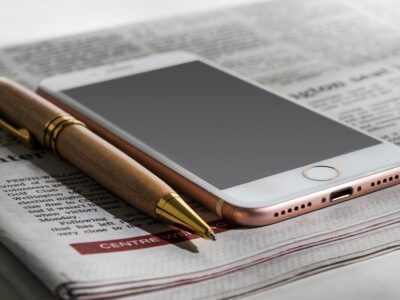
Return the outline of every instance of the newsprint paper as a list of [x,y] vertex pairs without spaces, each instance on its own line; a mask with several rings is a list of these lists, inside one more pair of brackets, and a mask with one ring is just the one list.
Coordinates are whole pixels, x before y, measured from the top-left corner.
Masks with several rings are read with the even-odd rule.
[[[0,138],[0,191],[1,199],[0,222],[0,239],[53,293],[65,299],[108,299],[114,297],[141,297],[145,299],[232,298],[259,292],[313,274],[395,250],[400,246],[400,185],[391,188],[277,224],[260,228],[236,228],[206,210],[194,201],[189,202],[216,230],[218,242],[210,242],[158,222],[135,210],[76,169],[46,150],[26,148],[2,132]],[[396,10],[396,1],[284,0],[248,5],[200,14],[126,26],[104,31],[0,49],[0,73],[34,89],[41,79],[52,75],[171,50],[184,50],[195,53],[285,93],[290,97],[391,142],[400,144],[400,10]]]

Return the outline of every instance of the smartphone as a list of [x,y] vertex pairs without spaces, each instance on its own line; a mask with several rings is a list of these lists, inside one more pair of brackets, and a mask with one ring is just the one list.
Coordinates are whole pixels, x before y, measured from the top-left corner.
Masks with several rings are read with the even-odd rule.
[[40,83],[38,92],[82,121],[92,130],[122,150],[166,181],[177,190],[201,202],[220,216],[240,224],[250,226],[267,225],[319,209],[400,183],[400,148],[394,145],[378,139],[302,105],[271,89],[266,89],[262,86],[201,58],[185,52],[172,52],[99,67],[46,79]]

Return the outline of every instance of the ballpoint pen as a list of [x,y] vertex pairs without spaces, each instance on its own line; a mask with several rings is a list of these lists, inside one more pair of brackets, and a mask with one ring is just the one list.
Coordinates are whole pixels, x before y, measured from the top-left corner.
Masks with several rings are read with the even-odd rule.
[[32,145],[36,139],[43,145],[52,149],[55,153],[74,165],[110,190],[135,207],[153,217],[171,222],[191,231],[207,239],[216,240],[213,231],[184,201],[172,188],[155,175],[146,169],[130,157],[88,129],[85,124],[67,114],[61,109],[40,96],[17,84],[5,78],[0,78],[0,127],[20,138],[25,144]]

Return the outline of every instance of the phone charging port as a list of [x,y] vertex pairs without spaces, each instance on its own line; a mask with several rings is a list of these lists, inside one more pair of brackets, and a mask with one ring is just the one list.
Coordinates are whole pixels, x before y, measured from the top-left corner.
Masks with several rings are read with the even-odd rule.
[[333,202],[337,201],[342,200],[349,197],[353,194],[353,188],[349,187],[348,188],[340,189],[342,190],[335,191],[330,194],[330,201]]

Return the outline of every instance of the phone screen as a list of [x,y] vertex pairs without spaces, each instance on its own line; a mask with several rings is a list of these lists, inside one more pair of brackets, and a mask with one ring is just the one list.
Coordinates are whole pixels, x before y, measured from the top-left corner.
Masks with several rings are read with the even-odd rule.
[[190,62],[66,90],[62,92],[108,120],[158,152],[219,189],[224,189],[276,174],[378,144],[379,141],[341,124],[320,115],[224,72],[199,61]]

